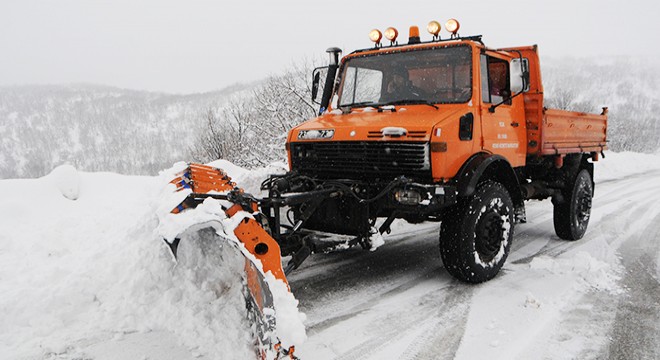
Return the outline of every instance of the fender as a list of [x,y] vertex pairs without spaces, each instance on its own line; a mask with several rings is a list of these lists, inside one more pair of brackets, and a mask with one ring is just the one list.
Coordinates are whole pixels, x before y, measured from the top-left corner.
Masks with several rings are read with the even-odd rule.
[[516,208],[524,206],[524,199],[521,192],[518,177],[509,162],[504,157],[495,154],[481,153],[477,153],[468,159],[461,168],[456,177],[456,183],[458,196],[463,197],[472,195],[476,190],[478,184],[483,181],[489,179],[500,182],[506,187],[510,194]]

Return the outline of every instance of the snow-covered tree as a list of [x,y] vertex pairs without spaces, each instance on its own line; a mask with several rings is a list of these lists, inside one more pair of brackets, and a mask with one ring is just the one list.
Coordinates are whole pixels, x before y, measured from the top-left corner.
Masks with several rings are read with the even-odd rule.
[[200,131],[197,144],[193,149],[193,154],[198,161],[209,161],[221,158],[229,160],[238,165],[248,167],[265,165],[273,161],[287,159],[284,148],[287,132],[294,126],[314,116],[317,108],[311,101],[311,89],[310,76],[313,67],[307,63],[293,65],[280,75],[270,76],[257,86],[249,95],[234,99],[225,107],[208,110],[205,119],[205,125]]

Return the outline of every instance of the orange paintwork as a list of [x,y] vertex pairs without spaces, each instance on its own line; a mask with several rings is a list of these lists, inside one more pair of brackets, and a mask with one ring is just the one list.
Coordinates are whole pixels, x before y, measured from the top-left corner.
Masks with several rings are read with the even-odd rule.
[[[276,278],[288,284],[281,263],[280,247],[277,243],[263,228],[255,219],[245,217],[235,229],[234,233],[248,251],[261,261],[264,273],[270,271]],[[212,191],[223,193],[236,189],[236,185],[223,170],[205,165],[192,163],[176,178],[170,182],[177,185],[177,192],[189,187],[193,194],[204,194]],[[228,217],[233,217],[240,211],[244,210],[242,206],[237,203],[224,210]],[[250,276],[248,276],[248,286],[255,291],[261,286],[253,280],[250,284]],[[171,211],[178,214],[185,206],[185,202]],[[251,202],[250,209],[254,212],[258,211],[257,203]],[[256,251],[258,244],[262,251]]]
[[178,192],[186,188],[194,188],[194,192],[201,193],[207,193],[212,191],[221,192],[232,190],[237,185],[231,181],[231,178],[223,170],[202,164],[190,163],[187,168],[169,183],[175,184]]
[[[281,264],[281,257],[279,245],[264,229],[257,221],[251,218],[246,218],[235,228],[234,233],[237,237],[245,246],[248,251],[261,261],[264,273],[270,271],[278,279],[288,284],[283,270]],[[260,255],[255,249],[259,244],[265,244],[267,247],[267,251]]]
[[[431,169],[434,182],[447,181],[455,176],[466,161],[473,155],[479,152],[502,155],[514,167],[524,166],[529,155],[551,155],[572,152],[595,152],[606,148],[607,116],[555,110],[544,110],[540,65],[536,46],[530,46],[493,50],[471,40],[455,40],[367,50],[348,55],[341,60],[343,65],[347,59],[368,55],[410,51],[463,44],[472,47],[472,97],[469,102],[461,104],[438,104],[438,110],[426,105],[406,105],[396,106],[396,112],[386,111],[378,112],[355,108],[348,114],[342,114],[330,107],[326,113],[302,124],[290,131],[288,142],[333,141],[398,141],[443,142],[447,144],[447,152],[431,152]],[[509,62],[521,55],[529,60],[530,80],[530,89],[522,95],[513,98],[510,105],[499,105],[493,114],[488,111],[491,104],[482,102],[480,57],[482,53]],[[458,138],[459,118],[470,111],[474,115],[473,140],[463,141]],[[318,140],[297,140],[300,130],[335,129],[334,138]],[[395,138],[376,135],[383,127],[405,127],[409,135]]]
[[600,115],[549,109],[543,112],[543,119],[540,134],[541,140],[538,152],[542,155],[550,155],[585,152],[600,152],[606,148],[607,115]]

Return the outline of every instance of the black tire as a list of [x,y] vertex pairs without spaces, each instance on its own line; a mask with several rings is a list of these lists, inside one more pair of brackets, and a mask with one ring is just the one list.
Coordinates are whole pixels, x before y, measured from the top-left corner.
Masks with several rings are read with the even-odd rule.
[[562,202],[554,204],[553,216],[555,232],[561,239],[573,241],[582,238],[586,231],[589,220],[593,194],[593,183],[590,175],[588,171],[584,169],[579,171],[576,177],[562,193],[564,198]]
[[513,236],[514,222],[514,208],[510,195],[504,186],[498,183],[489,181],[481,184],[473,195],[461,200],[454,208],[449,209],[441,224],[440,239],[440,249],[441,257],[445,267],[450,274],[459,280],[470,283],[480,283],[491,279],[496,276],[505,262],[509,252]]

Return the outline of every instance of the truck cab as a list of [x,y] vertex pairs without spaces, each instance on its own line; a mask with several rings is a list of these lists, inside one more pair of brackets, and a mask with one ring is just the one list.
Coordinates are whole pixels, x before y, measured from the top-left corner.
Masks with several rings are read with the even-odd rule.
[[[511,95],[523,91],[529,91],[529,80],[524,81],[521,66],[528,75],[529,60],[518,52],[489,50],[476,38],[471,38],[356,51],[342,59],[330,104],[320,116],[297,127],[289,133],[289,142],[291,147],[290,162],[293,169],[301,168],[319,173],[330,176],[336,173],[337,162],[319,163],[320,159],[306,160],[303,153],[294,151],[306,147],[304,143],[371,142],[391,143],[395,147],[405,147],[409,144],[426,144],[418,153],[419,159],[397,152],[405,158],[398,160],[391,158],[378,162],[362,157],[364,163],[356,162],[354,167],[342,165],[343,175],[352,174],[359,176],[379,176],[407,171],[408,175],[428,181],[445,183],[454,177],[468,158],[479,151],[502,155],[514,167],[523,166],[527,155],[525,110],[523,97]],[[314,137],[317,130],[333,136]],[[355,153],[344,155],[358,157]]]

